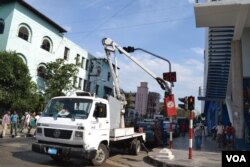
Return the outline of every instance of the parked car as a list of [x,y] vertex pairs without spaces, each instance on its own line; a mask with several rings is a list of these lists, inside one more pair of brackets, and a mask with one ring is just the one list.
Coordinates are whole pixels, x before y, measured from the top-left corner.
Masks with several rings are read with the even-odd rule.
[[[180,134],[180,128],[178,124],[176,123],[172,123],[173,135],[173,137],[178,137]],[[167,132],[167,136],[171,135],[170,134],[170,122],[168,121],[163,121],[163,126],[164,132]]]

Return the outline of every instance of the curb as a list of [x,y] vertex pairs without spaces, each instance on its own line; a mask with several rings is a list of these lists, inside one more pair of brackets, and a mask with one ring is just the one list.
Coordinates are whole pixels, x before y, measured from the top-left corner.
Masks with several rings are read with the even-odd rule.
[[157,167],[183,167],[183,165],[180,165],[171,163],[163,162],[159,160],[156,159],[150,155],[149,154],[146,158],[150,164],[151,164]]

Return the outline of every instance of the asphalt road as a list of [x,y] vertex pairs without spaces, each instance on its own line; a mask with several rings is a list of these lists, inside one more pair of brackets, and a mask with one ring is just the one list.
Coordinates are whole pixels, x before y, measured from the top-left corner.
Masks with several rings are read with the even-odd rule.
[[[32,138],[10,138],[0,139],[0,167],[42,167],[46,166],[51,167],[74,167],[91,166],[91,164],[86,160],[72,159],[68,161],[64,161],[59,163],[52,160],[49,156],[41,154],[36,153],[31,151],[31,144],[36,140]],[[134,167],[139,166],[148,167],[152,166],[147,163],[145,159],[147,155],[145,152],[141,152],[138,156],[127,155],[127,154],[120,150],[112,150],[110,154],[110,158],[105,163],[104,167]]]

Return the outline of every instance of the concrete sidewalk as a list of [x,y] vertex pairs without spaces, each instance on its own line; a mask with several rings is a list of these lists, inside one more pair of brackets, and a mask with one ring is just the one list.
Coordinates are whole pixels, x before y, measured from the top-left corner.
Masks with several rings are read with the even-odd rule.
[[[203,137],[201,150],[195,150],[193,147],[192,154],[192,159],[189,159],[189,150],[188,152],[189,140],[187,136],[184,138],[182,137],[174,138],[174,144],[173,149],[170,149],[174,156],[174,159],[171,160],[159,153],[164,148],[157,148],[153,149],[153,152],[148,153],[148,158],[151,164],[158,167],[165,166],[179,167],[183,166],[190,167],[218,167],[222,166],[222,158],[221,153],[222,149],[218,148],[217,145],[216,141],[212,140],[211,137],[207,137],[206,141]],[[193,146],[195,144],[193,139]]]

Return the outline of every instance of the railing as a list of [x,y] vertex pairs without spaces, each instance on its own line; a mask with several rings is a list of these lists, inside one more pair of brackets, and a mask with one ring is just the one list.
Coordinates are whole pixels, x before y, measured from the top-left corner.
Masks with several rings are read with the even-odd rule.
[[198,96],[201,97],[205,97],[206,95],[206,89],[200,86],[199,89],[199,91]]
[[195,0],[195,3],[202,3],[209,2],[222,1],[220,0]]

